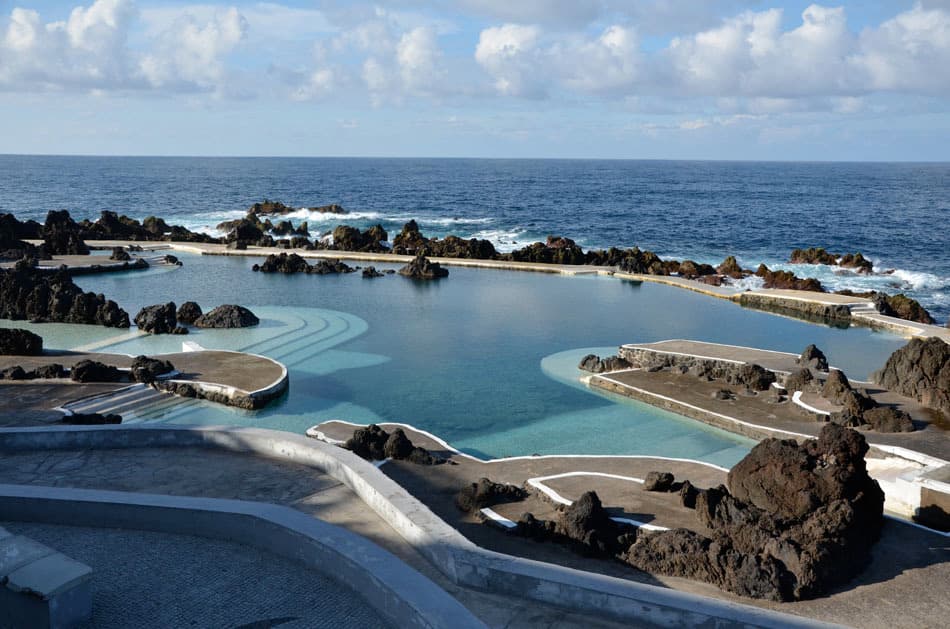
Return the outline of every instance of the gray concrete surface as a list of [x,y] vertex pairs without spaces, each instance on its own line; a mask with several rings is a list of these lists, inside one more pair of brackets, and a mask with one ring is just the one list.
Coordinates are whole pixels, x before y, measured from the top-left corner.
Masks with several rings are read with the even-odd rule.
[[353,592],[342,587],[322,574],[270,553],[239,544],[191,536],[153,532],[15,522],[2,523],[11,530],[59,547],[69,554],[94,567],[95,573],[92,581],[93,617],[82,627],[95,628],[166,629],[170,627],[234,627],[243,626],[301,628],[315,627],[346,628],[387,627],[386,621]]

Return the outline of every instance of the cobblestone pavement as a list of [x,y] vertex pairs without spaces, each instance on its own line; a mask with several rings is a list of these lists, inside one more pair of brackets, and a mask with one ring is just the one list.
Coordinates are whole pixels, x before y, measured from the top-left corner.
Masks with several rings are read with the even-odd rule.
[[386,622],[353,591],[334,582],[325,576],[267,552],[233,543],[196,537],[152,532],[4,522],[0,526],[32,538],[92,567],[93,577],[94,616],[85,628],[124,628],[147,629],[233,627],[261,629],[278,626],[286,629],[321,628],[358,628],[387,627]]

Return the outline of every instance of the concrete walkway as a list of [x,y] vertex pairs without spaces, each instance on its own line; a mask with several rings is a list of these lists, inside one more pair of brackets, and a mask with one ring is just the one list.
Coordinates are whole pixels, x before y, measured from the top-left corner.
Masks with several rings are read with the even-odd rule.
[[15,532],[57,547],[93,567],[93,618],[82,628],[165,629],[169,627],[226,627],[251,626],[296,629],[316,627],[360,629],[389,626],[357,593],[338,584],[322,574],[305,568],[273,554],[243,545],[211,539],[147,531],[91,528],[16,522],[0,523]]
[[63,450],[36,452],[5,452],[0,459],[0,483],[101,489],[270,502],[288,506],[363,536],[393,553],[448,592],[491,627],[619,628],[624,625],[524,600],[461,588],[451,583],[384,521],[344,485],[311,467],[253,455],[200,448],[136,448],[112,450]]

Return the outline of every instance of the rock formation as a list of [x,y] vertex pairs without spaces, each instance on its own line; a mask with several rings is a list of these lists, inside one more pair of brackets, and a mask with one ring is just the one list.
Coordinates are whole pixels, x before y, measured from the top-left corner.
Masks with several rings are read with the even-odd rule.
[[431,262],[424,256],[420,254],[397,272],[401,275],[415,279],[432,280],[449,276],[449,271],[441,267],[439,263]]
[[151,334],[187,334],[187,329],[178,325],[176,306],[174,302],[143,307],[135,317],[134,322],[141,331]]
[[345,225],[339,225],[332,231],[333,249],[346,251],[361,252],[389,252],[389,248],[382,244],[388,240],[388,235],[381,225],[375,225],[364,231]]
[[149,383],[153,382],[159,377],[170,373],[175,370],[173,365],[169,361],[141,355],[134,358],[131,367],[131,378],[133,382]]
[[462,511],[473,514],[477,513],[483,508],[505,503],[522,501],[528,494],[523,488],[513,485],[493,482],[489,479],[482,477],[476,482],[464,487],[456,494],[455,501],[456,506]]
[[0,318],[70,323],[95,324],[110,327],[129,328],[129,315],[115,303],[91,292],[83,292],[66,272],[45,273],[19,263],[15,269],[0,270]]
[[664,492],[674,491],[675,478],[673,474],[669,472],[665,472],[651,471],[645,476],[643,488],[645,491]]
[[430,239],[421,234],[417,223],[413,219],[405,224],[399,234],[393,238],[392,253],[414,255],[421,253],[430,256],[472,259],[492,259],[497,257],[497,253],[491,241],[480,239],[463,239],[453,235],[449,235],[442,239]]
[[717,271],[722,275],[735,279],[742,279],[744,275],[743,269],[740,267],[735,257],[730,255],[717,267]]
[[935,321],[927,310],[917,301],[902,294],[893,295],[877,292],[872,295],[872,300],[876,309],[883,315],[895,317],[910,321],[927,324],[934,324]]
[[891,355],[882,369],[872,375],[872,381],[892,391],[915,399],[924,405],[939,410],[950,418],[950,345],[934,336],[928,339],[914,338]]
[[27,330],[22,329],[0,328],[0,355],[12,355],[33,356],[42,354],[43,348],[43,338]]
[[30,258],[49,257],[45,253],[25,241],[25,239],[41,239],[42,226],[34,221],[28,221],[22,224],[13,214],[5,213],[0,213],[0,260],[19,260],[25,257]]
[[813,344],[809,344],[795,362],[804,367],[814,369],[820,371],[828,371],[829,366],[826,357],[823,352]]
[[723,487],[697,492],[695,506],[698,522],[713,532],[710,537],[685,529],[648,533],[642,532],[622,557],[631,565],[650,572],[702,580],[744,596],[786,601],[814,597],[853,577],[863,568],[883,523],[883,492],[867,473],[864,459],[868,446],[863,436],[849,429],[831,424],[824,426],[818,438],[799,444],[793,440],[765,439],[729,472],[729,490]]
[[222,305],[200,316],[195,320],[194,325],[199,328],[241,328],[254,326],[260,323],[259,318],[246,308],[238,305],[230,305]]
[[91,413],[87,414],[75,413],[74,414],[64,415],[61,422],[70,425],[108,425],[121,424],[123,417],[117,414],[107,414]]
[[553,235],[547,237],[546,243],[537,242],[520,249],[511,252],[501,257],[512,261],[553,264],[574,265],[585,264],[587,258],[583,250],[571,239]]
[[365,427],[356,429],[351,438],[346,441],[343,447],[368,460],[382,460],[386,459],[403,460],[422,465],[432,465],[444,463],[445,459],[434,456],[423,448],[413,445],[402,429],[398,428],[391,434],[376,425],[372,424]]
[[594,354],[587,354],[581,361],[578,366],[579,369],[595,373],[601,373],[631,368],[631,364],[624,359],[617,356],[610,356],[603,359]]
[[819,280],[812,278],[799,278],[789,271],[771,271],[765,264],[760,264],[755,274],[764,280],[763,288],[785,289],[818,292],[824,292],[824,289]]
[[89,255],[89,249],[81,237],[79,225],[72,218],[67,210],[60,211],[50,211],[47,215],[42,234],[44,241],[44,250],[51,255]]
[[367,278],[372,278],[383,277],[385,274],[376,270],[375,266],[368,266],[362,270],[362,277]]
[[793,250],[789,261],[794,264],[820,264],[854,269],[860,273],[868,274],[872,272],[873,264],[860,253],[840,255],[827,252],[824,248],[811,248],[807,249],[797,249]]
[[113,247],[112,252],[109,259],[113,261],[131,261],[132,257],[123,247]]
[[77,363],[70,369],[70,377],[73,381],[85,383],[90,382],[120,382],[126,380],[126,374],[115,367],[101,362],[86,359]]
[[178,322],[183,323],[187,325],[191,325],[202,315],[202,311],[199,305],[193,301],[185,301],[178,309],[176,315]]
[[288,274],[301,273],[325,275],[325,274],[350,273],[358,270],[338,260],[318,260],[312,265],[299,255],[294,253],[270,254],[261,265],[256,264],[252,266],[252,270],[264,273],[279,273]]

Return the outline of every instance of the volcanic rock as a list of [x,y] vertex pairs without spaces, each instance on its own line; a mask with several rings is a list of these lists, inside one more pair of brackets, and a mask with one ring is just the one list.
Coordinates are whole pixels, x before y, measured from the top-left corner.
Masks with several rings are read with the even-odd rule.
[[154,381],[159,377],[173,372],[174,368],[171,362],[142,355],[134,357],[131,367],[131,379],[135,382],[149,383]]
[[742,279],[744,273],[737,261],[735,257],[730,255],[717,267],[718,274],[719,273],[734,279]]
[[864,459],[868,447],[863,435],[831,423],[822,428],[819,438],[799,444],[793,440],[765,439],[728,473],[730,491],[723,487],[697,492],[695,505],[698,522],[713,532],[710,537],[683,528],[640,536],[623,557],[625,561],[646,571],[701,580],[745,596],[775,600],[796,600],[816,596],[847,580],[863,568],[883,523],[883,492],[867,472]]
[[374,424],[365,427],[356,429],[353,434],[345,443],[343,447],[368,460],[383,460],[389,458],[397,460],[406,460],[413,463],[424,465],[432,465],[444,463],[445,459],[433,455],[423,448],[413,445],[402,429],[397,429],[391,434]]
[[675,480],[674,474],[668,472],[664,472],[650,471],[645,478],[643,488],[645,491],[664,492],[668,492],[672,490]]
[[0,371],[0,380],[7,380],[16,381],[30,379],[27,373],[19,364],[14,366],[8,367]]
[[388,240],[388,235],[381,225],[375,225],[362,232],[356,228],[345,225],[339,225],[333,231],[333,249],[348,251],[381,252],[389,251],[382,243]]
[[902,294],[892,295],[888,295],[880,292],[873,295],[872,300],[876,309],[883,315],[895,317],[910,321],[927,324],[934,324],[935,321],[927,310],[917,301]]
[[629,369],[631,365],[628,361],[618,356],[610,356],[602,359],[598,356],[593,354],[589,354],[582,359],[578,366],[579,369],[595,373],[601,373],[625,369]]
[[812,278],[799,278],[789,271],[770,271],[766,265],[761,264],[756,271],[755,275],[762,278],[764,281],[763,288],[785,289],[818,292],[824,292],[824,289],[819,280]]
[[260,323],[259,318],[246,308],[238,305],[229,304],[220,306],[200,316],[195,320],[194,325],[199,328],[241,328],[254,326]]
[[364,268],[362,272],[362,277],[366,278],[370,278],[383,277],[385,273],[378,272],[374,266],[369,266]]
[[812,390],[815,379],[810,369],[806,368],[802,368],[789,374],[786,378],[784,384],[785,389],[791,393],[798,391],[808,391]]
[[456,495],[455,504],[460,510],[470,513],[477,513],[480,509],[502,503],[522,501],[528,494],[523,488],[513,485],[493,482],[487,478],[480,478],[478,482],[462,488]]
[[70,379],[77,382],[120,382],[125,380],[126,374],[115,367],[100,362],[86,359],[79,362],[74,365],[70,371]]
[[115,261],[131,261],[132,257],[123,247],[113,247],[112,252],[109,259]]
[[173,301],[167,303],[143,307],[135,317],[134,322],[141,331],[151,334],[171,334],[178,326],[176,305]]
[[915,430],[914,424],[910,415],[904,411],[890,407],[882,406],[878,406],[873,408],[865,410],[862,416],[863,420],[874,430],[878,432],[911,432]]
[[846,376],[840,370],[832,369],[829,372],[822,389],[821,396],[836,404],[843,404],[845,400],[845,393],[852,391],[852,388]]
[[202,314],[202,311],[199,305],[193,301],[185,301],[178,309],[176,314],[178,322],[190,325],[194,323]]
[[0,355],[17,355],[30,356],[42,354],[43,348],[43,341],[41,337],[27,330],[22,329],[0,328]]
[[449,273],[448,269],[444,269],[437,263],[431,262],[424,256],[420,254],[397,272],[401,275],[415,279],[420,279],[429,280],[447,277]]
[[82,291],[66,272],[46,273],[19,264],[13,269],[0,271],[0,318],[17,319],[70,323],[96,324],[108,327],[128,328],[130,324],[127,313],[102,295]]
[[821,350],[817,348],[814,344],[809,344],[796,361],[800,365],[821,371],[828,371],[828,363],[826,357]]
[[925,339],[915,338],[893,353],[888,359],[883,369],[872,374],[872,381],[892,391],[915,399],[924,405],[939,410],[950,418],[950,345],[935,337]]
[[791,254],[790,263],[795,264],[812,264],[837,265],[837,255],[828,252],[823,248],[810,248],[808,249],[794,249]]
[[49,211],[42,232],[45,251],[51,255],[89,255],[89,249],[80,235],[80,228],[71,217],[68,211]]

